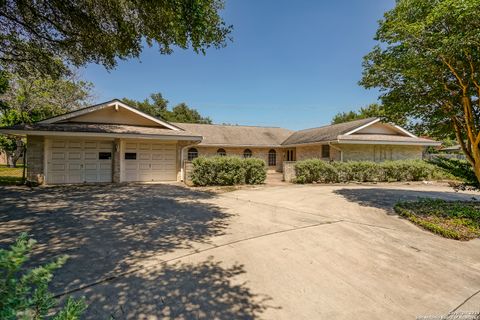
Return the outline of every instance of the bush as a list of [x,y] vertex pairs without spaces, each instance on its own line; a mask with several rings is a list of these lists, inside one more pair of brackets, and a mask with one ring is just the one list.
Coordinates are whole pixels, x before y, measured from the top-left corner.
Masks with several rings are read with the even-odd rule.
[[200,157],[193,160],[193,170],[191,174],[191,179],[194,185],[199,186],[209,186],[216,185],[220,186],[244,184],[260,184],[264,182],[266,178],[266,167],[265,162],[259,159],[246,159],[235,157],[225,157],[217,156],[215,157]]
[[312,159],[308,160],[300,161],[295,164],[296,178],[295,183],[305,183],[320,182],[324,183],[347,182],[353,181],[360,182],[381,182],[404,181],[418,181],[435,178],[436,179],[449,176],[437,167],[422,160],[407,160],[389,161],[378,163],[367,161],[337,162],[328,163],[319,159]]
[[266,165],[264,161],[260,159],[252,158],[248,158],[243,160],[243,164],[245,169],[245,184],[261,184],[265,182],[266,176]]
[[48,286],[53,277],[52,273],[63,265],[68,257],[62,256],[55,261],[32,269],[25,269],[23,268],[36,241],[27,238],[29,237],[24,232],[8,250],[0,249],[0,319],[35,319],[37,320],[51,318],[57,320],[72,320],[79,319],[86,306],[83,300],[75,300],[69,297],[63,308],[51,317],[51,310],[57,307],[57,302],[52,294],[48,290]]
[[296,174],[295,183],[305,183],[322,182],[326,183],[335,182],[338,180],[338,173],[336,169],[330,164],[326,162],[319,159],[307,159],[309,160],[300,161],[295,164],[295,170]]
[[465,160],[455,159],[449,159],[441,157],[437,157],[430,160],[429,162],[447,172],[454,177],[462,181],[463,183],[455,187],[459,189],[467,189],[480,190],[480,183],[476,177],[472,167],[470,163]]

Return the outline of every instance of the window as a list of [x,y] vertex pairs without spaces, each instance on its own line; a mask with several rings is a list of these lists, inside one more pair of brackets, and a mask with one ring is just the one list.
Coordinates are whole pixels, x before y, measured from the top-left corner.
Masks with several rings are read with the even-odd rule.
[[268,165],[271,166],[275,166],[276,164],[276,151],[274,149],[270,149],[272,150],[269,150],[268,155]]
[[252,156],[252,151],[249,149],[245,149],[243,153],[244,158],[251,158]]
[[112,159],[112,153],[110,152],[99,152],[99,160],[108,160]]
[[295,150],[293,149],[287,149],[286,154],[286,160],[289,161],[295,161]]
[[188,161],[192,161],[194,159],[198,157],[198,150],[195,148],[189,148],[188,150],[187,157]]
[[330,158],[330,146],[328,145],[322,145],[322,158]]
[[125,153],[125,160],[136,160],[137,156],[137,153]]
[[222,156],[226,156],[226,152],[225,149],[221,148],[217,150],[217,155]]

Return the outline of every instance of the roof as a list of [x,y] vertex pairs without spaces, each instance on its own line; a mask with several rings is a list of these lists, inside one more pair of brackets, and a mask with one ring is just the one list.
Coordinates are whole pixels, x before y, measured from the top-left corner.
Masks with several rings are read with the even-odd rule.
[[35,132],[74,133],[87,133],[113,135],[133,135],[152,136],[156,137],[163,136],[182,137],[200,141],[202,136],[196,136],[188,132],[181,130],[174,130],[155,127],[149,127],[125,125],[109,124],[74,123],[57,123],[53,124],[39,123],[28,125],[19,125],[3,128],[1,128],[3,132],[9,132],[14,133],[27,131],[32,133]]
[[184,130],[193,134],[203,136],[203,139],[200,145],[223,146],[278,146],[294,132],[287,129],[276,127],[245,126],[233,125],[196,124],[186,123],[173,123],[173,125],[177,126]]
[[118,99],[113,99],[105,102],[71,111],[66,113],[39,121],[38,123],[43,124],[50,124],[64,122],[76,117],[109,107],[115,106],[116,109],[119,106],[137,114],[145,118],[150,120],[155,123],[173,130],[179,130],[179,128],[173,125],[162,119],[155,117],[144,112],[134,107],[129,105]]
[[395,144],[408,144],[413,145],[417,144],[422,145],[438,145],[441,143],[436,141],[428,139],[422,138],[405,136],[391,135],[369,134],[354,134],[350,135],[340,135],[336,138],[339,143],[354,143],[363,142],[361,143],[370,142],[374,143]]
[[288,137],[282,144],[283,145],[307,144],[325,141],[337,140],[338,136],[349,132],[362,127],[363,126],[374,122],[378,122],[380,120],[377,118],[367,118],[338,124],[330,125],[314,128],[297,131]]

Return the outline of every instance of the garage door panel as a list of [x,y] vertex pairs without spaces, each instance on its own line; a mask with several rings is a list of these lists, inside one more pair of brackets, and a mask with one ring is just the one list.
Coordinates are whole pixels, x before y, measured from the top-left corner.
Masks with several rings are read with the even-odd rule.
[[[137,152],[137,160],[125,160],[125,172],[124,177],[125,181],[172,181],[176,180],[176,144],[155,143],[139,142],[134,148],[134,143],[126,143],[126,153],[131,152]],[[136,167],[127,163],[131,162],[136,163]]]
[[56,184],[69,183],[100,182],[112,182],[112,159],[99,159],[99,151],[111,152],[113,148],[112,142],[108,141],[82,140],[56,139],[50,141],[47,159],[48,159],[47,168],[47,183]]

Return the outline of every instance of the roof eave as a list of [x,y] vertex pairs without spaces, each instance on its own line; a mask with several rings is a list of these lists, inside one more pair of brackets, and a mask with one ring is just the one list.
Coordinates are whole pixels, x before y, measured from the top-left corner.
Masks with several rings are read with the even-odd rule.
[[198,141],[202,141],[203,137],[201,136],[179,135],[157,134],[148,134],[126,133],[110,133],[88,132],[57,131],[35,130],[2,129],[0,127],[0,133],[20,136],[24,137],[28,135],[41,136],[48,136],[79,137],[97,137],[120,138],[150,139],[165,140]]

